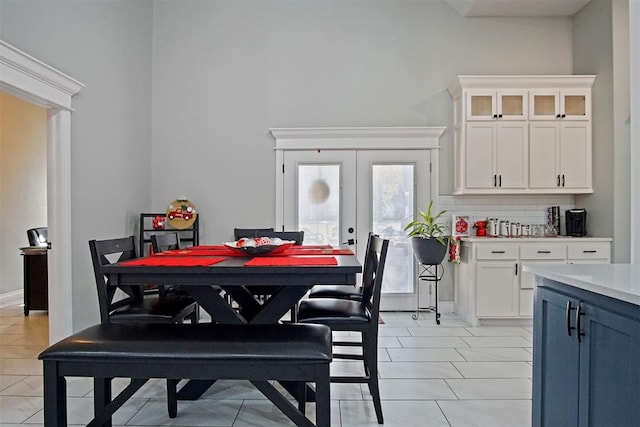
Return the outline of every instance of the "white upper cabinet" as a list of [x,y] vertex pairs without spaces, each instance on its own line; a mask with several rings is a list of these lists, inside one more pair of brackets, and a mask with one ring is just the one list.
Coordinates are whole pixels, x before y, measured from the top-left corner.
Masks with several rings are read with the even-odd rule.
[[538,89],[530,91],[529,120],[591,120],[591,89],[586,89],[576,88],[574,89],[552,90],[546,90]]
[[489,120],[527,120],[527,91],[521,90],[494,90],[479,89],[467,91],[466,108],[466,119],[470,121]]
[[591,91],[595,76],[459,76],[457,81],[448,89],[453,100],[454,120],[455,194],[551,194],[556,193],[575,194],[592,192]]

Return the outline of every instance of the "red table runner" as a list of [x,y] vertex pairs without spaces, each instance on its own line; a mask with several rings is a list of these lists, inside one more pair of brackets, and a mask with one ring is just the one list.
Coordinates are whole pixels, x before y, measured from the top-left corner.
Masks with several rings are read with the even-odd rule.
[[337,261],[335,257],[305,257],[283,256],[272,256],[270,257],[255,257],[245,263],[244,266],[294,266],[317,265],[338,265]]
[[124,261],[118,264],[126,266],[209,266],[223,261],[227,258],[217,257],[199,257],[179,256],[175,257],[165,256],[162,257],[156,256],[141,258],[128,261]]

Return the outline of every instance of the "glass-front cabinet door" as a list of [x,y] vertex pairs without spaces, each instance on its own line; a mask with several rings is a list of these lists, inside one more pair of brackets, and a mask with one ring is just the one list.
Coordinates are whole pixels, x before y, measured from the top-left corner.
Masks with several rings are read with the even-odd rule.
[[507,90],[503,91],[487,90],[469,90],[467,93],[467,112],[466,116],[467,120],[526,120],[528,114],[527,109],[528,105],[527,100],[527,91],[523,90]]
[[587,90],[582,90],[578,88],[569,90],[532,90],[530,93],[529,120],[590,120],[591,104],[591,99]]

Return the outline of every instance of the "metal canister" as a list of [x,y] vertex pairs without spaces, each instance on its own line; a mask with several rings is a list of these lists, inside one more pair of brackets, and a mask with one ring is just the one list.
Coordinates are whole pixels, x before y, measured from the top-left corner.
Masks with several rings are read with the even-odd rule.
[[529,224],[522,224],[521,227],[521,235],[524,236],[530,236],[531,234],[531,225]]
[[510,236],[515,237],[516,237],[520,236],[521,232],[521,227],[520,223],[511,223],[510,226]]
[[499,234],[499,224],[498,219],[494,218],[489,218],[487,221],[487,234],[490,236],[498,236]]
[[510,235],[510,224],[508,220],[504,220],[499,222],[499,235],[501,236],[505,236],[505,237]]

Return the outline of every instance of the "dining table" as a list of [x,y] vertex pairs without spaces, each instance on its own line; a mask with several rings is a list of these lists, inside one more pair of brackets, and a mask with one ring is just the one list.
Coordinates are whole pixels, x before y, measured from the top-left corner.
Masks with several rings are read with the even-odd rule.
[[[110,286],[118,287],[155,285],[160,286],[178,286],[194,298],[216,323],[275,323],[280,321],[313,286],[332,285],[356,285],[356,275],[362,271],[362,266],[349,247],[334,247],[327,245],[298,245],[264,254],[251,254],[244,250],[223,245],[203,245],[158,253],[150,256],[103,266],[103,273],[108,276]],[[185,400],[197,399],[210,385],[199,381],[192,381],[181,389],[179,398]],[[267,285],[272,288],[271,294],[265,299],[258,298],[249,288],[253,286]]]

